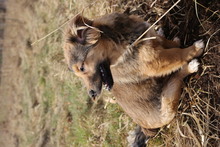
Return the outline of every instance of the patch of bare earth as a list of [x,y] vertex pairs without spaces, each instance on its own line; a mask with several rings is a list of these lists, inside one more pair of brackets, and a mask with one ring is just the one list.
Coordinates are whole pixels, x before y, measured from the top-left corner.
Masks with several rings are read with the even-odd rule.
[[[22,123],[22,109],[20,105],[22,98],[23,90],[21,86],[23,82],[23,80],[20,66],[21,64],[21,53],[26,47],[25,39],[24,39],[27,34],[24,25],[24,18],[23,16],[25,9],[21,8],[21,5],[19,1],[7,0],[4,5],[5,9],[5,13],[0,12],[2,17],[2,19],[4,15],[4,23],[1,22],[1,28],[3,25],[3,33],[0,29],[1,41],[2,45],[1,56],[1,67],[0,98],[0,146],[5,147],[15,147],[19,146],[19,141],[24,132],[24,126]],[[2,10],[0,7],[0,11]]]

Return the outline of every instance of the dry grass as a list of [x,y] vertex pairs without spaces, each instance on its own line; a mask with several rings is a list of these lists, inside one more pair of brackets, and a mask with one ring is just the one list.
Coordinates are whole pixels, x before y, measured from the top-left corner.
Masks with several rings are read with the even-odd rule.
[[[90,107],[87,101],[87,96],[85,88],[77,78],[75,78],[74,74],[69,72],[63,60],[62,45],[62,35],[65,23],[71,18],[80,12],[89,17],[94,16],[94,14],[100,14],[108,13],[113,10],[107,10],[108,1],[101,2],[97,0],[98,4],[92,4],[88,1],[48,1],[40,0],[31,2],[23,0],[17,3],[16,10],[12,0],[8,2],[8,10],[13,13],[7,18],[15,18],[15,13],[23,15],[17,15],[17,20],[25,24],[16,37],[18,37],[22,34],[22,39],[17,39],[16,43],[20,48],[18,55],[21,60],[17,72],[22,75],[18,77],[21,82],[15,84],[17,91],[20,95],[18,98],[14,110],[20,112],[16,118],[10,120],[16,124],[20,124],[19,127],[14,126],[10,131],[16,138],[15,142],[12,137],[12,144],[22,146],[40,146],[38,147],[48,146],[111,146],[111,144],[117,144],[123,146],[127,143],[125,139],[127,133],[132,125],[130,119],[125,116],[117,105],[107,105],[100,99],[97,103]],[[21,26],[16,24],[7,28],[13,30],[17,29]],[[8,32],[13,36],[13,31]],[[114,135],[117,131],[119,136]],[[12,130],[17,128],[17,131]]]
[[[19,146],[25,147],[34,146],[44,147],[45,146],[109,146],[126,146],[127,142],[126,140],[127,134],[134,126],[132,122],[117,105],[105,102],[104,99],[111,98],[110,94],[105,92],[102,97],[96,103],[92,104],[87,97],[85,89],[79,80],[71,73],[67,69],[63,61],[62,48],[62,33],[66,23],[74,16],[79,13],[91,18],[108,13],[115,12],[123,12],[126,10],[131,14],[137,14],[149,21],[154,22],[175,3],[171,1],[150,1],[146,2],[142,0],[129,1],[125,0],[104,1],[100,0],[93,1],[85,0],[69,1],[57,0],[34,0],[36,1],[21,0],[18,4],[17,13],[22,11],[22,15],[18,19],[24,23],[24,41],[26,45],[19,53],[21,60],[20,68],[22,75],[17,86],[22,88],[22,94],[17,107],[22,108],[22,112],[16,121],[22,126],[16,135],[18,136]],[[196,40],[203,38],[206,43],[206,49],[204,55],[200,58],[202,65],[200,71],[185,80],[186,86],[183,91],[182,98],[179,107],[177,116],[168,127],[162,128],[159,134],[149,142],[150,146],[184,147],[188,146],[203,147],[217,147],[220,143],[220,108],[219,61],[220,56],[219,51],[219,4],[215,4],[217,0],[209,3],[202,0],[196,3],[192,2],[182,1],[158,23],[164,27],[165,35],[170,39],[176,36],[180,37],[182,46],[187,46],[192,44]]]

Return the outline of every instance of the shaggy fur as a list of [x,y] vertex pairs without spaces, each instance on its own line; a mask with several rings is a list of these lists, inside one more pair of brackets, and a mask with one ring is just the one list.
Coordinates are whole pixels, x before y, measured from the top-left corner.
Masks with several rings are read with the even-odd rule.
[[[113,93],[117,102],[123,109],[137,124],[141,126],[143,133],[148,136],[154,136],[156,131],[150,131],[168,124],[173,119],[177,110],[178,103],[181,93],[181,87],[183,78],[192,73],[197,71],[198,63],[195,59],[189,65],[188,62],[202,54],[204,45],[202,41],[198,41],[188,48],[182,49],[179,48],[179,41],[176,37],[173,41],[165,39],[161,34],[152,29],[134,46],[130,46],[150,25],[136,16],[128,16],[124,14],[114,13],[92,20],[79,16],[73,19],[67,29],[67,32],[65,36],[64,53],[69,68],[74,71],[76,75],[82,78],[87,86],[89,95],[94,98],[100,95],[103,85]],[[148,40],[143,39],[150,37],[156,37],[156,39]]]

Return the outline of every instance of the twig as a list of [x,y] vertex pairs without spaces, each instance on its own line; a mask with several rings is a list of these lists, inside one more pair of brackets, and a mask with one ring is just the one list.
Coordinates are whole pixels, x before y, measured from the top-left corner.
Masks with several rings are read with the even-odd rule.
[[198,13],[197,5],[197,1],[195,0],[194,0],[195,4],[195,10],[197,18],[203,29],[206,31],[206,30],[201,21],[200,20]]
[[[31,44],[32,46],[37,43],[43,40],[51,35],[56,32],[70,21],[70,19],[69,19],[66,21],[56,29],[51,32],[43,37],[39,39]],[[74,17],[75,17],[75,16],[74,15]]]
[[220,11],[216,10],[218,11],[214,11],[206,7],[195,0],[192,0],[200,6],[213,13],[214,14],[216,14],[219,18],[220,16],[218,13]]
[[151,9],[157,1],[158,0],[154,0],[155,1],[151,3],[153,4],[150,5]]
[[202,147],[198,139],[197,137],[196,139],[196,137],[192,130],[189,126],[188,123],[186,126],[189,132],[196,142],[198,146],[198,147]]
[[[212,34],[211,35],[208,40],[205,47],[205,51],[207,51],[206,54],[208,51],[207,50],[209,43],[211,39],[216,33],[220,31],[220,29],[219,29]],[[205,55],[204,53],[203,57]]]
[[85,26],[94,30],[98,32],[102,33],[104,32],[95,27],[91,26],[86,23],[84,19],[82,19]]
[[[199,120],[195,115],[187,113],[181,113],[184,115],[189,116],[194,119],[194,120],[196,123],[198,128],[198,132],[201,138],[201,145],[199,142],[197,138],[195,137],[197,143],[201,146],[202,143],[203,145],[204,137],[204,130],[202,130],[202,128],[199,122],[201,122]],[[194,137],[195,136],[192,131],[191,133],[193,136]],[[189,128],[187,129],[191,129],[190,128],[188,125],[187,123],[187,127],[189,127]]]
[[37,43],[43,40],[56,32],[61,28],[67,24],[70,20],[83,12],[84,10],[92,5],[94,5],[96,1],[95,0],[92,4],[88,4],[84,9],[72,17],[68,19],[62,24],[57,28],[49,33],[43,37],[39,39],[31,44],[32,46]]
[[185,135],[184,135],[179,126],[179,122],[177,121],[176,120],[177,125],[177,129],[180,134],[180,136],[186,138],[190,138],[188,137]]
[[134,41],[131,45],[131,46],[135,46],[140,39],[154,26],[155,26],[155,24],[159,22],[164,16],[176,6],[181,0],[178,0],[175,4],[164,13],[159,19],[148,28],[145,32]]
[[156,39],[156,37],[147,37],[149,38],[144,38],[138,41],[137,40],[137,44],[143,41]]

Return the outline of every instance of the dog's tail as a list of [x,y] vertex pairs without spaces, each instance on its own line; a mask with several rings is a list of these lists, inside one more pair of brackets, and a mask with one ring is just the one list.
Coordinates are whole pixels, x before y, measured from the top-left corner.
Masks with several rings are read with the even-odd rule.
[[134,131],[130,131],[129,134],[128,138],[127,136],[128,143],[128,147],[146,147],[146,145],[148,141],[151,137],[155,136],[158,131],[158,129],[144,129],[139,126],[138,125]]

